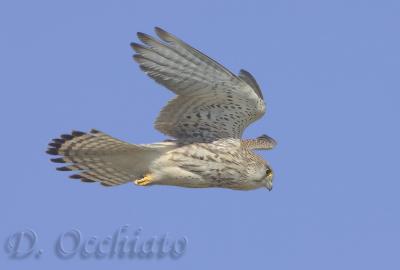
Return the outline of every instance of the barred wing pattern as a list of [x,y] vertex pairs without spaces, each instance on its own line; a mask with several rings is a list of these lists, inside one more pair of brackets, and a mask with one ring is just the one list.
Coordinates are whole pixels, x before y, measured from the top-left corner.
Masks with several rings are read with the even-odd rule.
[[155,123],[156,129],[175,138],[196,141],[210,141],[222,138],[241,138],[244,129],[250,124],[261,117],[265,111],[265,104],[259,87],[254,78],[247,71],[241,70],[238,77],[217,62],[160,28],[154,28],[160,40],[158,40],[146,34],[138,33],[138,37],[144,45],[132,43],[132,47],[136,52],[134,58],[139,64],[142,70],[157,82],[168,88],[177,95],[160,113]]

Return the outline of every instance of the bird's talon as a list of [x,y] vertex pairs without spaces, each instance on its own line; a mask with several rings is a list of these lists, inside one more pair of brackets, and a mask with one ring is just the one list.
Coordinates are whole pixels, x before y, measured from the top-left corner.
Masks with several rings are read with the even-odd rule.
[[143,178],[135,180],[134,183],[137,185],[143,186],[147,186],[147,185],[151,184],[152,180],[151,176],[149,175],[144,176]]

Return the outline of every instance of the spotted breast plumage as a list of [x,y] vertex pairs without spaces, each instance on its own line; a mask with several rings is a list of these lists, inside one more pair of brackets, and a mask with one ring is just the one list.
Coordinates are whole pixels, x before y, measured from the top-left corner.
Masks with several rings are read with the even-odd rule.
[[56,169],[63,171],[78,171],[71,178],[87,182],[99,182],[106,187],[131,182],[141,186],[158,185],[172,185],[186,187],[218,187],[242,190],[248,190],[263,187],[272,189],[273,172],[268,163],[255,153],[254,150],[270,150],[277,144],[270,136],[263,135],[255,139],[242,139],[243,132],[247,126],[264,115],[265,105],[260,87],[249,72],[241,70],[237,76],[215,61],[169,33],[156,26],[155,31],[159,39],[139,32],[138,37],[142,44],[132,43],[131,46],[136,53],[133,57],[143,71],[153,79],[177,95],[161,111],[155,122],[155,128],[173,139],[151,144],[131,144],[114,138],[95,129],[87,133],[74,131],[70,134],[64,134],[50,142],[47,154],[60,156],[50,160],[57,163],[69,163]]

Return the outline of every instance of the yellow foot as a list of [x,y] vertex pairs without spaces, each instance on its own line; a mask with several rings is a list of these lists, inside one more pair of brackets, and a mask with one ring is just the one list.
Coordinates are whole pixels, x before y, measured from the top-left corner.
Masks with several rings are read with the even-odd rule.
[[149,175],[144,176],[143,178],[135,180],[134,183],[137,185],[143,186],[147,186],[147,185],[151,184],[152,180],[152,177]]

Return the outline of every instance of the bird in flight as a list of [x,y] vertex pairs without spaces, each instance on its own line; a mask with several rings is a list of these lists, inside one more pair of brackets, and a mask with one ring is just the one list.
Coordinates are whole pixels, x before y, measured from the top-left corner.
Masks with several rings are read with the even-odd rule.
[[212,59],[161,28],[156,27],[155,32],[158,39],[143,33],[136,33],[142,44],[132,43],[131,46],[136,53],[133,58],[147,75],[176,94],[161,111],[155,122],[155,129],[173,138],[165,141],[149,144],[131,144],[117,139],[97,130],[92,130],[88,133],[77,131],[62,135],[49,143],[48,154],[59,156],[50,160],[56,163],[68,163],[56,169],[60,171],[77,171],[69,178],[78,179],[84,182],[98,182],[107,187],[132,182],[139,186],[162,185],[170,185],[195,188],[216,187],[240,190],[249,190],[263,187],[272,190],[273,172],[269,164],[253,151],[272,149],[276,144],[275,140],[266,135],[253,139],[241,139],[244,129],[265,114],[265,104],[261,89],[254,78],[249,72],[242,70],[236,75]]

